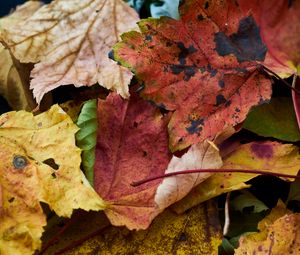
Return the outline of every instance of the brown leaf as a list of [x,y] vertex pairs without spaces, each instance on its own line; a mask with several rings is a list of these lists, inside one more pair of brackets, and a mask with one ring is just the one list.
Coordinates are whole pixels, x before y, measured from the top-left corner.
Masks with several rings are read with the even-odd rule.
[[31,74],[32,78],[31,85],[35,98],[39,104],[44,94],[53,89],[62,85],[74,84],[75,86],[92,85],[97,82],[106,88],[115,90],[124,97],[128,96],[128,85],[132,76],[130,72],[119,66],[107,57],[111,47],[117,42],[120,34],[133,27],[138,19],[137,13],[121,0],[76,0],[72,1],[64,0],[56,0],[42,7],[30,17],[23,21],[16,24],[6,24],[3,28],[3,39],[15,56],[22,62],[40,62],[36,64]]

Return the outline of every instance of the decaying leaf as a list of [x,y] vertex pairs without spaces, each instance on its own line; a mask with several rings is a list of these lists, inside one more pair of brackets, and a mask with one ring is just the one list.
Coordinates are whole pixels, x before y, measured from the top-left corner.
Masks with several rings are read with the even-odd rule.
[[46,220],[39,202],[45,202],[58,216],[70,217],[74,209],[81,208],[85,210],[101,210],[105,208],[105,204],[92,188],[80,170],[80,149],[75,146],[75,134],[78,129],[67,114],[59,106],[54,105],[50,110],[42,114],[35,116],[25,111],[11,112],[1,115],[0,120],[0,156],[1,160],[0,171],[0,184],[2,192],[2,203],[0,207],[0,251],[4,254],[31,254],[40,247],[40,239]]
[[300,250],[300,241],[299,237],[300,231],[300,214],[298,213],[292,214],[281,205],[280,205],[272,210],[271,214],[261,221],[258,226],[259,232],[246,235],[241,237],[239,241],[240,245],[238,249],[234,250],[236,255],[265,254],[279,255],[286,254],[299,254]]
[[193,187],[207,178],[211,174],[195,174],[175,177],[154,181],[134,188],[130,184],[134,181],[176,171],[209,167],[217,168],[221,166],[222,162],[218,151],[208,143],[204,142],[193,146],[180,158],[175,157],[171,159],[171,155],[168,150],[168,139],[166,126],[169,120],[168,116],[163,117],[154,106],[138,97],[137,93],[132,93],[129,101],[124,100],[116,94],[109,95],[106,100],[100,100],[98,107],[98,123],[99,127],[96,151],[95,176],[95,188],[102,198],[111,205],[105,211],[113,225],[125,225],[130,229],[146,229],[153,219],[168,206],[185,196]]
[[23,21],[15,24],[3,24],[2,37],[5,42],[16,57],[22,62],[39,62],[35,66],[31,74],[32,78],[31,85],[35,98],[39,104],[45,93],[59,86],[63,85],[74,84],[75,86],[92,85],[97,82],[106,88],[115,90],[124,97],[128,97],[128,85],[132,76],[128,70],[119,66],[107,57],[109,50],[118,40],[120,34],[134,27],[137,20],[138,20],[137,13],[121,0],[77,0],[71,2],[67,0],[56,0],[48,4],[43,6],[32,15]]
[[254,0],[256,1],[239,0],[240,8],[252,15],[260,26],[260,33],[264,42],[267,46],[268,50],[263,64],[283,78],[285,78],[296,73],[300,74],[300,40],[299,36],[295,36],[300,32],[300,1],[270,0]]
[[0,43],[0,95],[4,97],[11,107],[15,110],[25,110],[29,111],[33,110],[36,106],[36,104],[33,98],[31,91],[29,90],[30,82],[29,78],[32,65],[28,64],[22,64],[17,60],[13,58],[7,49],[5,49]]
[[[270,142],[254,142],[242,145],[237,148],[231,153],[223,159],[223,169],[245,169],[262,170],[267,172],[269,171],[277,173],[282,173],[294,175],[297,175],[298,171],[300,168],[300,156],[298,147],[291,144],[283,144],[276,142]],[[172,207],[179,213],[184,211],[197,204],[224,193],[249,187],[245,182],[257,176],[257,174],[233,173],[218,173],[210,177],[195,188],[184,198]]]
[[158,19],[148,19],[138,22],[141,33],[133,31],[122,35],[122,41],[114,46],[112,57],[123,65],[131,69],[145,86],[142,92],[143,97],[153,101],[158,105],[169,110],[175,111],[169,124],[170,148],[174,151],[205,140],[207,138],[212,140],[216,134],[231,125],[235,125],[244,120],[251,107],[269,100],[271,93],[270,81],[257,71],[257,61],[264,61],[267,49],[262,41],[257,24],[251,15],[244,13],[236,6],[235,1],[216,1],[192,0],[190,1],[183,1],[180,7],[181,20],[177,21],[166,17]]
[[104,230],[98,235],[90,239],[80,246],[68,252],[63,253],[66,255],[85,254],[100,254],[121,255],[134,254],[138,255],[151,254],[189,254],[198,255],[196,254],[206,255],[217,254],[219,244],[221,243],[221,231],[218,219],[217,207],[212,203],[206,203],[196,207],[189,211],[181,215],[176,214],[170,210],[166,210],[154,220],[149,229],[140,231],[129,231],[124,228],[109,227]]

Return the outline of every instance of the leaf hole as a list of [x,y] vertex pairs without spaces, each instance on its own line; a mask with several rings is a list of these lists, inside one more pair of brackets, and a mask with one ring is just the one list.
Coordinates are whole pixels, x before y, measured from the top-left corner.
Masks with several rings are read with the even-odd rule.
[[52,169],[57,170],[59,169],[59,165],[57,164],[56,163],[54,159],[52,158],[50,158],[45,160],[44,159],[43,163],[46,164],[52,168]]
[[52,173],[51,175],[55,180],[57,177],[55,173]]
[[11,203],[16,199],[13,197],[9,199],[8,202]]
[[28,163],[26,158],[24,156],[16,155],[15,157],[14,155],[13,162],[14,168],[18,169],[22,169],[26,167],[27,163]]

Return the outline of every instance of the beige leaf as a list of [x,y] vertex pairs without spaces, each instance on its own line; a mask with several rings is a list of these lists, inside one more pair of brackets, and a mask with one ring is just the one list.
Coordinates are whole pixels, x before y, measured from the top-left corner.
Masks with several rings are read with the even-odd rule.
[[22,62],[40,62],[36,64],[31,74],[32,78],[31,87],[38,104],[45,93],[62,85],[74,84],[75,86],[92,85],[97,82],[106,88],[115,90],[124,97],[129,96],[128,87],[132,74],[108,58],[108,54],[113,45],[118,41],[119,35],[128,30],[133,28],[138,18],[137,13],[121,0],[56,0],[51,3],[42,7],[30,17],[24,21],[14,25],[5,25],[3,31],[3,39],[16,57]]

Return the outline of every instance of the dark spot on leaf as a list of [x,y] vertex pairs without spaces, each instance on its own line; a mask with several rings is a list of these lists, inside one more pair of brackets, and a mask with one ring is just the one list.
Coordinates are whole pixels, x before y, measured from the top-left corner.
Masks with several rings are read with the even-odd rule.
[[221,187],[223,190],[224,186],[225,185],[220,185],[220,189]]
[[96,13],[99,13],[100,10],[96,10]]
[[216,102],[215,106],[218,106],[226,102],[226,101],[225,97],[221,94],[220,94],[216,96]]
[[180,138],[178,141],[178,143],[182,143],[183,142],[183,138]]
[[251,150],[254,154],[256,156],[259,158],[271,158],[273,155],[273,150],[272,146],[268,144],[258,143],[255,143],[251,144]]
[[207,0],[204,5],[204,9],[208,9],[209,7],[209,2]]
[[168,47],[172,46],[172,43],[168,41],[166,44],[166,47]]
[[201,73],[204,73],[206,70],[206,68],[204,67],[200,67],[199,69]]
[[186,67],[184,70],[184,75],[185,73],[184,79],[185,81],[189,81],[191,77],[192,77],[194,76],[196,72],[196,68],[191,66],[190,67]]
[[145,151],[143,151],[143,157],[146,157],[147,156],[147,152]]
[[150,35],[146,35],[145,37],[145,41],[146,40],[151,42],[152,40],[152,36]]
[[225,103],[225,107],[229,107],[231,104],[231,100],[227,100]]
[[265,104],[270,102],[270,99],[268,99],[260,98],[260,100],[258,104],[260,105]]
[[9,199],[8,202],[11,203],[13,202],[15,198],[13,197]]
[[204,20],[204,16],[200,14],[200,15],[197,16],[198,21],[203,21]]
[[217,70],[212,68],[210,64],[208,64],[207,69],[207,70],[210,74],[211,77],[213,77],[217,74]]
[[182,233],[181,233],[178,239],[179,242],[183,242],[188,240],[187,236],[184,232]]
[[235,110],[236,112],[240,112],[240,109],[236,107]]
[[187,81],[193,76],[195,75],[196,71],[196,67],[192,66],[173,65],[170,66],[170,67],[173,74],[177,74],[176,75],[182,72],[184,72],[184,80]]
[[228,37],[223,32],[219,32],[215,34],[214,40],[216,44],[216,50],[220,56],[225,56],[231,54],[235,55],[239,62],[248,61],[256,61],[254,60],[263,61],[265,58],[267,48],[262,41],[260,34],[260,30],[252,16],[247,17],[242,19],[239,24],[238,32],[233,34]]
[[185,65],[186,63],[186,57],[190,54],[197,52],[197,49],[192,45],[190,45],[187,49],[182,42],[178,42],[180,43],[177,43],[178,48],[180,49],[179,58],[179,62],[181,65]]
[[23,156],[18,155],[14,156],[13,160],[13,164],[14,168],[18,169],[22,169],[26,167],[27,163],[28,163],[26,158]]
[[52,173],[51,175],[55,180],[57,177],[55,173]]
[[288,8],[292,7],[294,0],[288,0]]
[[51,167],[52,169],[57,170],[59,169],[59,165],[57,164],[56,163],[54,159],[52,158],[51,158],[44,160],[43,163]]
[[137,128],[138,126],[138,122],[134,121],[133,126],[133,127]]
[[223,80],[220,80],[219,79],[218,84],[220,88],[224,88],[225,86],[225,84]]
[[193,119],[189,121],[191,121],[191,125],[187,128],[185,129],[187,130],[189,134],[193,134],[197,133],[198,134],[202,131],[202,127],[201,127],[204,123],[204,119],[202,118],[194,120]]

